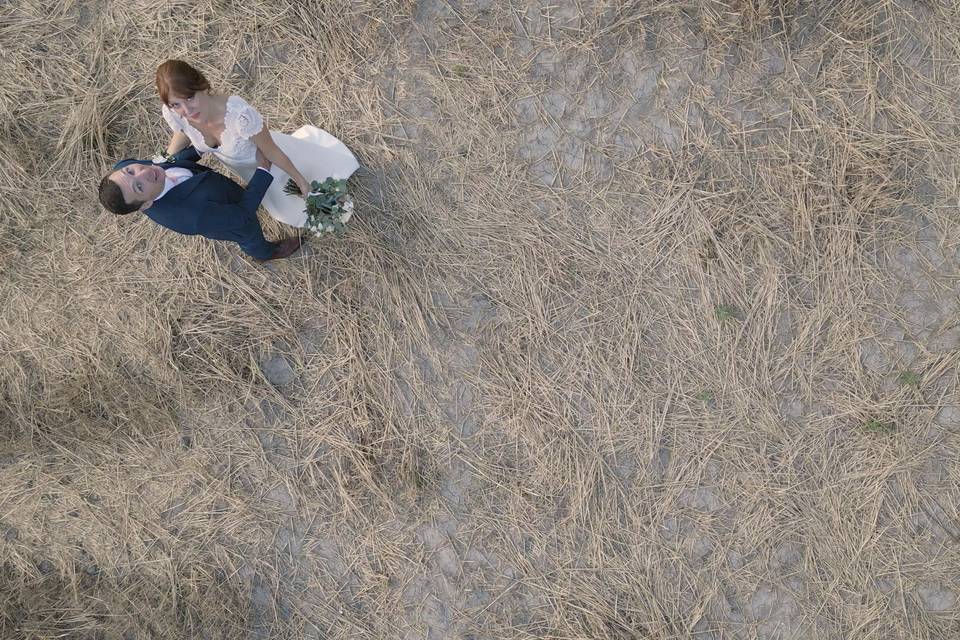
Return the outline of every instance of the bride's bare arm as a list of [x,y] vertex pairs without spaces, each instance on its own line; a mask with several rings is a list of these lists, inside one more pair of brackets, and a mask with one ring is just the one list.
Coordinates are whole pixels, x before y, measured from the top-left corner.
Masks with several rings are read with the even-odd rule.
[[167,156],[172,155],[180,151],[190,145],[190,140],[186,134],[178,131],[172,136],[166,150]]
[[265,123],[260,132],[250,138],[257,146],[260,151],[273,163],[289,175],[297,184],[304,195],[310,192],[310,184],[296,168],[285,153],[274,142]]

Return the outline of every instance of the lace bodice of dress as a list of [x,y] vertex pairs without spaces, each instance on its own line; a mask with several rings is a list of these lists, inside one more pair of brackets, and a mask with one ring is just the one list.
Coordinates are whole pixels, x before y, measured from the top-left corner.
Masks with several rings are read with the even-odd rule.
[[162,110],[163,116],[172,130],[184,132],[199,153],[214,153],[229,165],[242,165],[256,162],[256,145],[249,139],[262,130],[264,125],[262,116],[241,97],[232,95],[227,98],[223,130],[219,147],[211,147],[206,144],[203,134],[178,114],[163,105]]

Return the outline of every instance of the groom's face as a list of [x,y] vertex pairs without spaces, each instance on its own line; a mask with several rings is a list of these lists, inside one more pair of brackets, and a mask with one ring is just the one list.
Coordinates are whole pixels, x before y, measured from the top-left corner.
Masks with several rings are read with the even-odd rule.
[[166,174],[162,168],[151,163],[133,163],[115,171],[110,175],[110,179],[119,186],[126,202],[130,204],[137,202],[143,203],[140,209],[148,208],[156,197],[160,195],[165,185]]

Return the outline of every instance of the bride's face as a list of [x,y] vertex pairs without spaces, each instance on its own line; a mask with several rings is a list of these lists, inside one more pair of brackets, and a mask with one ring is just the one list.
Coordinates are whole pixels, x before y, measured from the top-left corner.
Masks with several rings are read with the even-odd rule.
[[171,95],[168,107],[182,117],[194,122],[203,120],[206,116],[209,97],[207,91],[199,91],[190,97],[186,97]]

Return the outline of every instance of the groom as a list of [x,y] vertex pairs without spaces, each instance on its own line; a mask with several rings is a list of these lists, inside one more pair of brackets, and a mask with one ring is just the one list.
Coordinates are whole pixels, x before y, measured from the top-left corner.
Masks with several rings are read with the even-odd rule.
[[234,241],[249,255],[259,262],[288,257],[299,249],[301,242],[298,237],[285,239],[277,243],[267,241],[264,237],[256,212],[273,178],[269,171],[271,162],[257,150],[258,168],[245,189],[230,179],[196,162],[201,156],[190,146],[175,155],[172,162],[155,163],[141,160],[124,160],[117,163],[113,171],[100,181],[99,198],[105,208],[118,216],[141,210],[155,222],[174,231],[188,235],[201,235],[209,239]]

